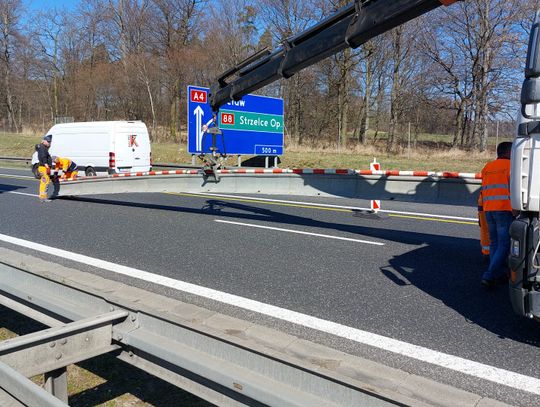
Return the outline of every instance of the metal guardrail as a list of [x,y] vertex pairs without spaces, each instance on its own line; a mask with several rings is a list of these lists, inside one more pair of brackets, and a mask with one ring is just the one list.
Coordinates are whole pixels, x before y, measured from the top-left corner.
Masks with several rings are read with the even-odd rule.
[[0,161],[22,161],[29,162],[33,159],[29,158],[15,157],[4,156],[0,156]]
[[[219,406],[266,405],[270,406],[301,407],[423,405],[443,405],[450,401],[455,405],[471,406],[489,405],[490,400],[473,394],[317,345],[295,337],[138,289],[0,247],[0,303],[57,326],[53,329],[17,338],[5,345],[0,344],[0,362],[18,366],[26,376],[47,368],[58,370],[70,363],[117,348],[121,350],[119,358]],[[10,381],[0,380],[0,388],[11,395],[22,384],[29,386],[27,380],[9,372]],[[31,367],[23,363],[29,352],[33,352]],[[27,398],[26,405],[41,406],[45,404]],[[58,380],[59,387],[67,386],[66,382]]]
[[[153,164],[152,167],[161,168],[200,168],[201,166],[190,164],[165,163],[164,163],[156,163],[158,164]],[[33,158],[18,157],[4,156],[0,156],[0,161],[31,161],[32,159]]]
[[187,164],[167,163],[155,163],[150,167],[155,168],[170,168],[189,169],[200,169],[202,165]]

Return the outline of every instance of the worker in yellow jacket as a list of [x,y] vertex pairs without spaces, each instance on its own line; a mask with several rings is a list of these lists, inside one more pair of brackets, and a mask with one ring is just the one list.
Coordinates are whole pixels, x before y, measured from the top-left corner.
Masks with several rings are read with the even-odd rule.
[[77,167],[77,166],[73,161],[68,158],[58,157],[53,157],[53,160],[55,167],[56,170],[62,170],[64,174],[62,175],[62,179],[68,179],[73,178],[74,174],[72,174],[76,171]]
[[52,165],[52,159],[49,153],[49,149],[51,144],[52,139],[52,135],[45,135],[41,143],[36,146],[36,150],[38,153],[38,158],[39,162],[38,167],[38,172],[40,177],[39,196],[40,202],[45,202],[49,201],[48,196],[48,189],[50,182],[50,178],[49,176]]

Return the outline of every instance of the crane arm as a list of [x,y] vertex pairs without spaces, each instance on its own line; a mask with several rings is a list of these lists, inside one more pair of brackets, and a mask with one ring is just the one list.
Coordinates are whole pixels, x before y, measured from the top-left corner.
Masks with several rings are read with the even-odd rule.
[[[239,100],[245,95],[261,88],[281,78],[289,78],[299,71],[349,47],[356,48],[373,38],[387,31],[443,5],[447,6],[461,0],[356,0],[304,31],[286,39],[281,47],[272,52],[266,49],[258,52],[224,73],[215,81],[210,90],[210,102],[213,110],[217,111],[222,105],[232,100]],[[227,80],[235,75],[231,81]]]

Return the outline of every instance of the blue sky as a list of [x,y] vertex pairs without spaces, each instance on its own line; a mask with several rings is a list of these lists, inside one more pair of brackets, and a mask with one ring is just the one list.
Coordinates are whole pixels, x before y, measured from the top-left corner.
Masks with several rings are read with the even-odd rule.
[[23,0],[23,4],[30,10],[45,10],[50,9],[55,7],[60,8],[64,7],[69,8],[73,8],[80,2],[78,1],[54,0]]

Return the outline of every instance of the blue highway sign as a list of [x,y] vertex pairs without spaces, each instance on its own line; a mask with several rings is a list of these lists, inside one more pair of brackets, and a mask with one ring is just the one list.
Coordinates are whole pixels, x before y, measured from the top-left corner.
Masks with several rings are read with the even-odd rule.
[[188,129],[188,152],[192,154],[209,153],[213,136],[205,132],[210,127],[214,127],[216,122],[224,136],[216,135],[216,146],[220,152],[233,155],[282,155],[284,150],[284,117],[283,99],[252,95],[246,95],[239,101],[232,101],[222,106],[215,119],[209,103],[209,89],[204,87],[188,86],[187,99]]

